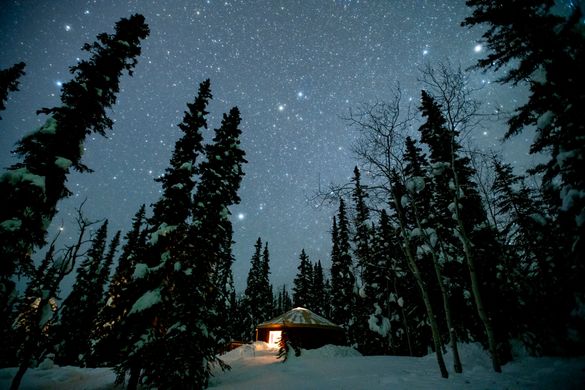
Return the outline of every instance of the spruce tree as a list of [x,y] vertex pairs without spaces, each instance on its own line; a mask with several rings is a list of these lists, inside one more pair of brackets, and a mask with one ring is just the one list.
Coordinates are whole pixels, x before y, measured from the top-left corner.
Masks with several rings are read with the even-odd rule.
[[328,316],[328,310],[329,300],[327,294],[325,283],[325,278],[320,259],[314,264],[313,271],[313,278],[311,287],[313,300],[313,306],[312,310],[318,314],[324,316]]
[[[126,315],[122,325],[127,336],[122,348],[123,356],[116,366],[119,382],[123,381],[126,373],[130,371],[132,387],[137,383],[136,372],[143,368],[143,382],[149,386],[169,387],[183,375],[198,375],[187,367],[180,368],[177,364],[201,364],[195,359],[190,362],[190,354],[199,354],[202,348],[184,335],[190,325],[201,318],[184,306],[186,290],[190,289],[192,294],[196,292],[192,279],[194,272],[193,265],[195,253],[193,246],[192,223],[193,193],[197,159],[202,151],[202,130],[207,127],[206,108],[211,97],[210,82],[206,80],[200,84],[198,94],[194,102],[187,104],[188,111],[184,113],[183,121],[177,126],[184,134],[176,141],[169,167],[158,181],[162,183],[163,194],[153,207],[153,215],[148,221],[147,243],[140,260],[134,267],[133,286],[139,293]],[[182,316],[195,315],[188,324],[182,323]],[[183,379],[185,384],[194,382],[193,376]],[[186,313],[179,313],[182,308]]]
[[272,298],[273,293],[269,278],[270,272],[270,255],[268,247],[268,243],[265,243],[262,255],[260,271],[261,271],[259,283],[261,300],[259,307],[259,321],[263,322],[271,318],[273,313]]
[[260,323],[262,299],[260,285],[261,284],[262,262],[261,256],[262,244],[261,238],[259,237],[254,246],[254,253],[251,259],[251,266],[248,274],[244,300],[245,316],[244,321],[247,331],[246,340],[252,340],[253,338],[256,325]]
[[[20,62],[7,69],[0,70],[0,111],[6,110],[5,104],[8,98],[8,92],[18,91],[18,79],[25,74],[24,70],[25,66],[25,62]],[[2,118],[0,115],[0,121]]]
[[[461,146],[456,139],[458,135],[456,129],[449,129],[440,107],[430,95],[423,90],[420,111],[427,121],[419,128],[421,135],[421,141],[429,146],[436,191],[441,193],[443,200],[442,205],[448,202],[447,210],[443,209],[444,213],[449,212],[456,223],[451,233],[460,240],[468,272],[475,307],[482,324],[495,371],[501,372],[497,340],[493,322],[493,312],[489,313],[490,309],[495,310],[498,300],[497,289],[495,281],[495,270],[497,266],[493,257],[502,253],[494,233],[489,226],[476,185],[472,180],[474,170],[470,167],[469,158],[460,155]],[[489,288],[492,293],[491,307],[486,307],[485,293]]]
[[117,231],[110,243],[107,254],[105,255],[104,260],[99,270],[99,276],[97,284],[98,292],[95,292],[102,297],[102,301],[99,306],[102,307],[105,302],[106,293],[106,288],[110,281],[110,275],[111,267],[113,263],[120,241],[121,231]]
[[558,253],[557,243],[561,241],[559,228],[554,222],[536,191],[526,186],[524,177],[514,175],[512,167],[494,158],[493,165],[496,176],[491,189],[493,191],[502,240],[507,243],[506,264],[498,270],[502,273],[499,277],[508,295],[517,297],[514,305],[506,305],[507,310],[505,314],[516,327],[510,329],[511,336],[522,340],[529,351],[535,354],[548,353],[558,353],[571,347],[566,344],[566,325],[569,320],[568,315],[571,309],[571,290],[569,285],[562,282],[569,278],[567,269],[558,269],[554,260]]
[[32,256],[36,248],[44,246],[47,229],[57,210],[57,202],[72,193],[64,186],[71,168],[83,173],[91,170],[81,162],[84,140],[94,132],[104,136],[114,123],[107,117],[106,110],[115,104],[122,72],[126,71],[131,75],[140,53],[140,41],[148,36],[149,30],[142,15],[134,15],[116,22],[115,34],[100,34],[94,44],[85,44],[83,48],[91,54],[90,59],[81,61],[70,69],[75,77],[63,86],[61,97],[62,106],[42,109],[41,113],[49,115],[48,119],[40,129],[24,137],[18,142],[15,152],[22,160],[9,168],[0,178],[0,236],[0,303],[5,303],[13,288],[10,280],[15,273],[29,274],[32,269]]
[[61,365],[85,366],[91,349],[90,338],[92,327],[96,320],[99,306],[102,301],[103,285],[100,280],[100,271],[104,266],[104,256],[106,245],[108,220],[106,220],[97,231],[93,239],[85,260],[81,263],[71,292],[64,301],[56,331],[57,335],[57,341],[55,361]]
[[370,327],[382,336],[380,342],[381,353],[387,354],[416,356],[425,353],[427,349],[426,342],[420,349],[415,340],[423,338],[416,325],[425,322],[425,312],[420,299],[420,295],[416,288],[416,283],[413,279],[405,262],[396,228],[392,226],[387,211],[382,209],[373,242],[373,256],[375,264],[379,271],[373,274],[372,281],[377,287],[373,297],[379,306],[370,318]]
[[[585,125],[582,118],[585,107],[585,78],[582,69],[585,58],[585,38],[583,34],[583,13],[582,4],[571,4],[569,10],[562,10],[563,5],[552,0],[518,1],[499,4],[484,0],[470,0],[465,3],[472,9],[472,14],[464,20],[463,25],[487,27],[483,35],[483,41],[486,47],[486,56],[477,62],[477,68],[498,70],[503,68],[504,74],[498,81],[503,84],[529,86],[529,95],[526,103],[517,109],[509,120],[506,138],[510,138],[528,129],[535,129],[535,136],[530,148],[531,153],[548,155],[548,160],[532,169],[532,173],[541,174],[545,198],[554,211],[553,218],[560,232],[557,253],[552,260],[561,274],[567,275],[556,287],[560,289],[569,288],[573,294],[571,307],[563,317],[568,318],[572,310],[577,310],[585,300],[585,288],[582,282],[585,277],[584,249],[585,225],[585,177],[582,172],[585,156]],[[582,340],[584,332],[581,328],[575,331]]]
[[369,210],[366,204],[367,193],[361,182],[361,172],[356,165],[352,180],[354,184],[352,195],[355,207],[354,225],[355,231],[353,238],[355,256],[361,279],[361,286],[359,294],[356,298],[356,316],[358,320],[355,326],[356,339],[359,340],[358,346],[360,351],[365,354],[382,354],[385,335],[379,332],[385,333],[384,319],[380,316],[382,303],[376,300],[377,290],[381,287],[375,283],[376,274],[385,271],[376,267],[372,255],[372,230],[369,220]]
[[92,334],[92,361],[99,365],[111,366],[120,360],[119,347],[122,341],[126,339],[125,330],[122,326],[123,319],[139,296],[140,292],[134,285],[132,276],[134,272],[134,267],[144,249],[146,243],[145,214],[145,206],[143,203],[133,218],[132,229],[124,236],[125,242],[115,270],[108,287],[104,302],[98,314],[98,318]]
[[303,248],[299,258],[298,272],[293,282],[293,307],[303,307],[312,310],[312,284],[312,265]]
[[349,230],[344,201],[340,199],[338,215],[333,220],[332,236],[331,269],[331,301],[332,311],[331,316],[333,322],[343,327],[351,344],[354,340],[349,331],[350,327],[355,323],[354,312],[354,305],[355,297],[354,293],[355,279],[352,269],[352,259],[350,253],[349,234]]
[[227,305],[231,292],[229,288],[233,258],[231,250],[232,236],[229,207],[239,202],[238,189],[243,175],[242,166],[245,162],[244,153],[240,148],[240,117],[238,108],[233,108],[228,115],[224,114],[221,126],[216,129],[212,144],[205,146],[206,160],[199,165],[200,179],[193,202],[192,213],[193,223],[189,226],[182,250],[173,259],[173,276],[165,280],[165,288],[172,292],[172,304],[169,315],[170,319],[166,332],[162,338],[164,354],[162,358],[150,355],[144,381],[148,386],[175,388],[206,388],[212,363],[227,367],[216,355],[228,344],[227,335],[222,333],[226,328],[224,313],[228,310]]

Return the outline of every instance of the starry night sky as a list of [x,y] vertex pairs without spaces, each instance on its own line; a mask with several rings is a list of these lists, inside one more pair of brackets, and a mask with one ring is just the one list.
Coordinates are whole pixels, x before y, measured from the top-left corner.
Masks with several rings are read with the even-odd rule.
[[[232,209],[235,245],[234,273],[237,290],[243,290],[256,237],[269,242],[273,285],[292,284],[302,247],[314,262],[319,258],[329,268],[330,226],[335,207],[320,207],[308,200],[321,184],[348,182],[355,163],[350,150],[357,133],[341,118],[359,104],[388,99],[396,82],[401,84],[404,98],[418,103],[421,86],[417,69],[428,61],[449,60],[466,68],[484,53],[479,41],[481,31],[462,28],[459,23],[470,13],[463,0],[423,1],[275,0],[253,1],[146,0],[142,1],[3,1],[0,16],[0,69],[23,60],[27,65],[18,92],[11,93],[0,126],[0,166],[5,167],[17,161],[10,153],[16,141],[42,124],[46,118],[34,115],[37,109],[59,105],[59,86],[71,78],[67,68],[88,55],[79,49],[101,32],[112,33],[115,22],[134,13],[144,14],[152,34],[143,42],[141,55],[133,77],[123,76],[118,102],[110,113],[116,124],[107,139],[97,136],[87,140],[84,162],[96,172],[87,175],[71,174],[68,185],[75,195],[59,205],[61,210],[49,232],[54,235],[63,221],[67,238],[75,236],[74,209],[87,196],[85,211],[90,218],[110,218],[110,237],[116,229],[129,230],[131,218],[142,203],[153,204],[160,196],[160,185],[152,180],[166,169],[187,102],[193,101],[200,81],[210,77],[214,99],[210,105],[208,140],[221,117],[231,106],[238,106],[242,114],[242,144],[249,162],[244,168],[246,174],[240,192],[242,203]],[[500,139],[505,130],[501,124],[489,123],[468,136],[482,149],[501,150],[520,170],[529,162],[525,149],[531,138],[522,136],[502,146]],[[486,103],[487,112],[501,106],[509,110],[522,100],[523,92],[493,83],[494,75],[474,73],[471,77],[476,86],[484,86],[477,97]]]

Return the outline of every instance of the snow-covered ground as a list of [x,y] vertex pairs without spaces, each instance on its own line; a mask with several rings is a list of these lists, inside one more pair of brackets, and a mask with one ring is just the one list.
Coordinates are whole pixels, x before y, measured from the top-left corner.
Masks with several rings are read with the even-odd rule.
[[[227,372],[217,371],[209,383],[211,389],[276,389],[280,390],[293,389],[406,389],[410,390],[427,389],[585,389],[585,357],[567,359],[546,357],[542,358],[522,357],[504,366],[501,375],[491,372],[489,358],[485,352],[475,344],[461,345],[461,352],[465,373],[457,375],[452,373],[449,379],[442,379],[439,374],[434,355],[419,358],[379,356],[364,357],[349,347],[326,346],[316,350],[303,351],[301,357],[292,357],[284,364],[276,358],[276,350],[269,348],[266,343],[258,342],[252,345],[245,345],[222,356],[225,362],[231,365],[232,370]],[[84,369],[73,367],[55,367],[48,364],[41,368],[29,370],[25,376],[21,389],[113,389],[114,375],[110,368]],[[8,388],[15,368],[0,369],[0,389]],[[451,360],[448,353],[445,358],[451,367]]]

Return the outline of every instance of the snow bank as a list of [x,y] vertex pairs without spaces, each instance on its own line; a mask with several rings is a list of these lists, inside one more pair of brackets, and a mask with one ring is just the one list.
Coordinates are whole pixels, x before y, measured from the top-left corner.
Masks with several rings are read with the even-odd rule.
[[[483,389],[585,389],[585,357],[573,358],[538,358],[524,357],[505,365],[501,374],[492,372],[489,356],[478,344],[459,344],[464,370],[462,374],[453,374],[451,352],[446,352],[445,357],[450,376],[447,380],[440,378],[434,354],[420,358],[392,356],[361,356],[352,348],[328,345],[315,350],[303,350],[301,357],[289,359],[285,364],[276,358],[277,350],[260,341],[242,346],[220,357],[233,368],[229,371],[223,372],[217,367],[210,379],[210,389],[235,389],[239,390],[274,389],[282,390],[315,389],[390,389],[394,390],[445,389],[464,389],[468,390]],[[25,390],[38,389],[114,389],[115,374],[109,368],[85,369],[74,367],[60,367],[44,364],[45,369],[31,369],[26,373],[21,388]],[[0,389],[8,388],[16,368],[0,368]]]

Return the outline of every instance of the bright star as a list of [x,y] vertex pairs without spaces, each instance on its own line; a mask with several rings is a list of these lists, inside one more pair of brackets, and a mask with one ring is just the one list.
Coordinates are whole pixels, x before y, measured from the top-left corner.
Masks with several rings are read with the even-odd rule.
[[245,219],[245,214],[243,213],[239,213],[237,216],[237,217],[240,221]]
[[474,52],[478,53],[482,51],[483,48],[481,44],[477,44],[474,48]]
[[66,24],[64,28],[66,29],[64,30],[68,32],[71,31],[72,28],[71,25]]
[[301,98],[304,96],[303,92],[301,91],[300,90],[297,94],[298,97]]
[[424,54],[422,55],[427,55],[429,53],[428,49],[424,49],[422,53]]
[[285,107],[285,106],[281,104],[281,105],[278,106],[278,111],[284,111]]
[[55,80],[55,85],[60,88],[63,86],[63,82],[59,80],[57,80],[56,82]]

